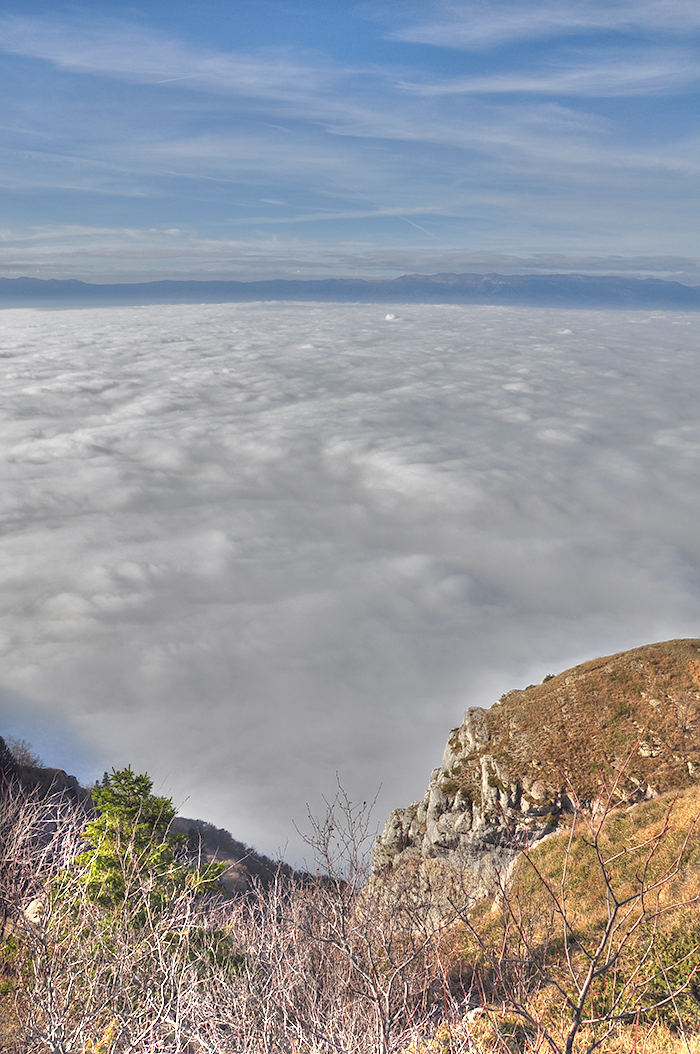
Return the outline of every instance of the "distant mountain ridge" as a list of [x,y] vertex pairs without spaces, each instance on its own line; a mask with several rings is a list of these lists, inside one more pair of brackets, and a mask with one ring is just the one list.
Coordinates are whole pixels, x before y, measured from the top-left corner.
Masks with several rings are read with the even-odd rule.
[[33,306],[129,306],[172,303],[216,303],[270,301],[304,301],[327,302],[472,304],[609,308],[700,310],[700,288],[662,279],[560,274],[529,274],[519,275],[442,273],[433,275],[410,274],[391,279],[332,278],[320,280],[200,281],[165,280],[141,283],[92,284],[73,279],[0,278],[0,307]]

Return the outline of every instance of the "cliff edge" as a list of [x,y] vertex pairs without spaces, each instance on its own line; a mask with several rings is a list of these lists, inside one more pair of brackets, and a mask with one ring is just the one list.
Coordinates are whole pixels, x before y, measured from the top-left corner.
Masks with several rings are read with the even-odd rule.
[[441,766],[433,771],[424,800],[392,813],[375,845],[372,869],[377,880],[410,875],[417,891],[439,899],[448,894],[470,902],[493,892],[499,877],[521,849],[554,831],[565,814],[572,812],[574,798],[586,809],[594,809],[605,787],[614,787],[614,798],[621,807],[700,781],[700,639],[683,639],[653,644],[584,663],[555,676],[549,675],[541,684],[507,692],[490,709],[474,708],[467,711],[463,723],[449,734]]

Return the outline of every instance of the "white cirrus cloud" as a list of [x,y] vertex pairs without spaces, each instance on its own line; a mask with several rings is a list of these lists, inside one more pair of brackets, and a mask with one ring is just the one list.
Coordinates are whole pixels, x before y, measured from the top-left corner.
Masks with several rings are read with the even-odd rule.
[[700,11],[694,0],[614,0],[608,3],[597,0],[533,0],[527,3],[515,3],[511,0],[490,0],[477,4],[456,0],[440,0],[435,3],[413,7],[416,13],[413,19],[406,18],[413,8],[387,6],[383,10],[394,25],[391,35],[398,40],[471,50],[522,40],[543,39],[567,35],[599,34],[606,31],[629,33],[664,33],[677,38],[700,28]]
[[548,63],[535,68],[518,71],[498,72],[484,76],[472,75],[441,81],[434,79],[424,82],[401,82],[400,87],[411,94],[429,96],[508,94],[538,94],[564,96],[613,97],[631,95],[672,93],[687,89],[699,80],[697,57],[685,51],[668,49],[656,56],[645,54],[636,57],[628,54],[607,55],[604,62],[595,53],[587,62],[567,65]]
[[280,102],[328,90],[337,79],[333,70],[319,61],[313,62],[307,53],[303,62],[290,49],[265,48],[253,53],[227,53],[193,47],[162,32],[109,17],[88,20],[63,21],[7,15],[0,19],[3,51],[49,61],[62,69],[124,79],[138,83],[182,85],[197,90],[212,91]]

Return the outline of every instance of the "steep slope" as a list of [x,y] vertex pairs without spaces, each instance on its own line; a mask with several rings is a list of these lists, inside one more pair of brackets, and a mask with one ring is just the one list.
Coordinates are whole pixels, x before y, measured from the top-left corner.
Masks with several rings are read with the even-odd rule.
[[13,787],[22,789],[25,793],[36,794],[40,797],[45,797],[51,794],[62,794],[89,809],[91,804],[90,791],[80,785],[76,777],[68,774],[62,769],[47,767],[40,763],[28,763],[28,759],[16,758],[5,741],[0,735],[0,795]]
[[219,880],[222,888],[229,895],[246,892],[256,885],[267,887],[278,879],[305,878],[305,874],[295,871],[286,863],[274,860],[258,852],[251,847],[237,840],[225,829],[217,827],[205,821],[177,816],[172,825],[172,832],[187,837],[187,850],[193,860],[200,859],[206,862],[217,861],[226,865]]
[[438,894],[440,887],[458,877],[464,891],[473,899],[492,890],[496,874],[509,864],[518,849],[556,830],[559,815],[571,811],[574,795],[585,808],[594,808],[604,786],[613,786],[618,803],[631,804],[700,780],[700,639],[665,641],[590,661],[524,689],[507,692],[491,709],[469,709],[461,726],[451,731],[440,768],[434,770],[424,800],[392,812],[375,847],[373,867],[377,876],[413,869],[420,890]]

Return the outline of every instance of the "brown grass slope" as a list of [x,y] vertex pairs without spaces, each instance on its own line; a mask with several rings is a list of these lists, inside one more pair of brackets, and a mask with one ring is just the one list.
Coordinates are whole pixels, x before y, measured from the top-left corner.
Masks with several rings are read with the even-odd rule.
[[578,809],[594,814],[611,794],[611,806],[628,805],[698,785],[700,778],[700,639],[662,642],[595,659],[545,679],[542,684],[505,693],[491,709],[470,708],[462,724],[450,733],[440,769],[435,769],[423,800],[391,813],[375,846],[373,868],[378,882],[405,881],[410,871],[418,894],[431,897],[437,911],[444,911],[457,893],[474,902],[493,893],[499,877],[521,850],[553,832],[559,823]]
[[630,800],[692,785],[700,776],[700,639],[682,639],[648,645],[583,663],[535,686],[507,692],[490,710],[482,712],[489,740],[461,758],[448,774],[459,788],[478,798],[482,776],[480,758],[487,753],[506,769],[510,780],[519,782],[526,792],[539,782],[548,797],[557,790],[573,786],[581,802],[596,799],[604,776],[621,769],[631,755],[620,780],[619,795]]
[[462,979],[485,1005],[502,1011],[484,1016],[480,1038],[490,1035],[494,1048],[518,1021],[519,1040],[502,1044],[505,1050],[535,1050],[546,1033],[558,1048],[565,1049],[573,1014],[590,966],[597,954],[595,977],[582,1001],[581,1030],[572,1049],[585,1051],[599,1043],[602,1050],[638,1050],[656,1030],[659,1041],[648,1049],[688,1050],[691,1035],[694,1052],[700,1043],[700,787],[693,787],[607,812],[595,820],[578,814],[560,831],[521,855],[495,899],[483,900],[450,931],[451,957],[462,961]]

